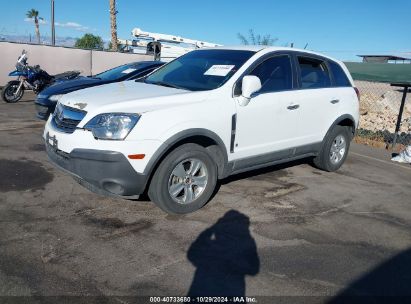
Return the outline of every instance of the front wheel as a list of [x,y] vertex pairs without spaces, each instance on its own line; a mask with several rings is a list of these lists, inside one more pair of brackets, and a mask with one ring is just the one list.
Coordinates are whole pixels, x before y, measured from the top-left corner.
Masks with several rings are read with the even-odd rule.
[[151,200],[157,204],[160,208],[168,213],[177,214],[183,214],[193,212],[204,206],[208,201],[214,192],[217,180],[217,166],[205,148],[195,144],[184,144],[171,152],[161,163],[154,174],[150,184],[148,194]]
[[11,81],[2,89],[1,96],[3,100],[4,101],[8,103],[15,103],[19,101],[22,97],[24,93],[24,88],[23,86],[21,87],[19,92],[17,92],[18,89],[20,85],[20,81]]
[[330,172],[336,171],[341,167],[345,160],[347,156],[352,136],[351,135],[350,128],[342,126],[337,125],[331,130],[325,139],[321,150],[317,156],[314,160],[315,166],[323,170]]

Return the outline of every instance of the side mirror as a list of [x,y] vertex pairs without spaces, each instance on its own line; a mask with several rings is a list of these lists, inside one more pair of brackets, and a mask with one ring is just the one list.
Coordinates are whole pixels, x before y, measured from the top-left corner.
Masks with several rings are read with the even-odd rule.
[[240,105],[244,106],[248,105],[249,102],[251,98],[252,94],[260,90],[262,86],[261,87],[261,82],[259,78],[257,76],[249,75],[248,75],[243,77],[242,84],[242,95],[240,99]]

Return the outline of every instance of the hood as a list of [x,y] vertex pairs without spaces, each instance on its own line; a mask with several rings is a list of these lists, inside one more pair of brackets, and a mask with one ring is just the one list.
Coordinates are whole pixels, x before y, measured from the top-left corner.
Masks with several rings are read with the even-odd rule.
[[171,101],[169,97],[175,95],[188,95],[193,96],[203,92],[193,92],[181,89],[172,88],[156,85],[132,81],[125,81],[123,82],[113,83],[77,91],[63,96],[60,100],[62,104],[89,112],[94,111],[102,112],[103,111],[110,111],[119,112],[129,110],[136,110],[140,112],[148,111],[152,109],[183,102],[187,99],[185,98],[180,98],[178,100]]
[[72,80],[67,80],[53,84],[45,89],[39,94],[39,98],[47,98],[51,96],[51,95],[64,94],[68,93],[93,86],[100,85],[106,83],[105,81],[95,78],[84,77],[80,77]]

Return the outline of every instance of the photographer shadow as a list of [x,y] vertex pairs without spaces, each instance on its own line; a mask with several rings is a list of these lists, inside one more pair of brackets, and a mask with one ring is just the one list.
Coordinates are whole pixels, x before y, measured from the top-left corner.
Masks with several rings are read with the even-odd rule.
[[235,296],[245,296],[245,275],[256,275],[259,271],[260,264],[255,241],[251,235],[249,230],[250,220],[246,215],[234,210],[230,210],[212,226],[201,233],[188,250],[187,257],[193,265],[197,268],[189,291],[187,296],[226,296],[230,297]]

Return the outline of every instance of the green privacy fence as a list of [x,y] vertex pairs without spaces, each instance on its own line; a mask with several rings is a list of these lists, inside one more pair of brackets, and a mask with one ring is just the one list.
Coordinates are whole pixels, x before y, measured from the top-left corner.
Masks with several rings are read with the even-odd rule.
[[345,63],[351,74],[354,80],[359,80],[379,82],[387,82],[391,83],[396,82],[411,82],[411,64],[395,64],[373,63],[365,63],[349,62],[345,62]]

